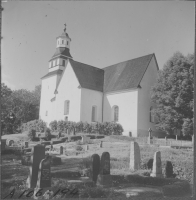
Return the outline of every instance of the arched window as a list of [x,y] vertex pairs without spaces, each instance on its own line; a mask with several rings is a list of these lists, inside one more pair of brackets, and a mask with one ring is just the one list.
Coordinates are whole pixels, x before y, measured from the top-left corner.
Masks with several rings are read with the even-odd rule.
[[155,118],[152,111],[153,111],[153,107],[151,105],[150,110],[150,122],[154,123],[155,122]]
[[92,120],[91,118],[92,122],[96,122],[97,120],[97,106],[92,106],[92,118],[91,116]]
[[65,60],[62,60],[62,66],[65,66]]
[[69,114],[69,110],[70,102],[71,101],[67,100],[64,102],[64,115],[68,115]]
[[119,121],[119,107],[115,105],[114,107],[113,105],[112,114],[112,121],[117,122]]

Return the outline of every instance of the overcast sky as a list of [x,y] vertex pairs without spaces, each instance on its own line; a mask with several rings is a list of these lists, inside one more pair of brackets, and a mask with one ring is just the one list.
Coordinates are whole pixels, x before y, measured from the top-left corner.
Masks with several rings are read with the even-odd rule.
[[40,1],[9,1],[1,3],[4,9],[2,13],[2,79],[7,85],[13,89],[24,89],[33,90],[35,86],[41,84],[41,77],[48,73],[48,63],[55,51],[56,45],[56,37],[60,35],[63,31],[65,22],[67,25],[67,32],[72,40],[71,43],[70,52],[74,60],[101,68],[117,63],[153,53],[155,53],[160,70],[168,59],[172,56],[174,52],[179,51],[186,55],[194,52],[194,38],[195,34],[194,29],[194,1],[174,1],[170,2],[166,1],[162,2],[151,1],[141,2],[131,1],[119,2],[110,2],[96,1],[98,2],[80,1]]

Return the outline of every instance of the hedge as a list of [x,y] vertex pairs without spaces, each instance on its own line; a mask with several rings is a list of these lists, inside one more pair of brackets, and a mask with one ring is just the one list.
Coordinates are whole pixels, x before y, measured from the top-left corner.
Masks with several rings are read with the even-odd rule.
[[104,135],[122,135],[123,130],[122,126],[118,123],[112,122],[102,122],[104,123],[94,122],[90,123],[81,121],[76,123],[77,122],[67,121],[62,120],[58,121],[55,120],[50,122],[50,126],[51,130],[61,132],[59,133],[65,132],[63,133],[67,133],[67,131],[72,132],[75,134],[77,131],[77,133],[81,132],[90,134],[94,133]]

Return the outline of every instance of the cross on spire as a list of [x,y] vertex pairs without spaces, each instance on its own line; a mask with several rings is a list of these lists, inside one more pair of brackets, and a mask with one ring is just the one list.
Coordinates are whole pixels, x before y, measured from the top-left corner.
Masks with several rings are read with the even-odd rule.
[[65,22],[64,27],[65,25],[64,32],[66,32],[66,23]]

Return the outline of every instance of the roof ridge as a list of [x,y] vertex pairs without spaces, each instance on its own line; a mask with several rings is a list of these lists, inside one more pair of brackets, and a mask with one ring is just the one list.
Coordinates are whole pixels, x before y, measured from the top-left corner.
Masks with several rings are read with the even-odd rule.
[[87,64],[81,62],[75,61],[77,60],[72,60],[72,61],[86,65],[90,67],[91,67],[105,71],[101,68],[100,68]]
[[147,55],[146,55],[135,58],[128,60],[124,61],[114,64],[107,66],[108,67],[104,67],[101,69],[105,69],[112,66],[120,64],[126,62],[130,61],[144,57],[152,55],[154,55],[154,53],[152,53]]

